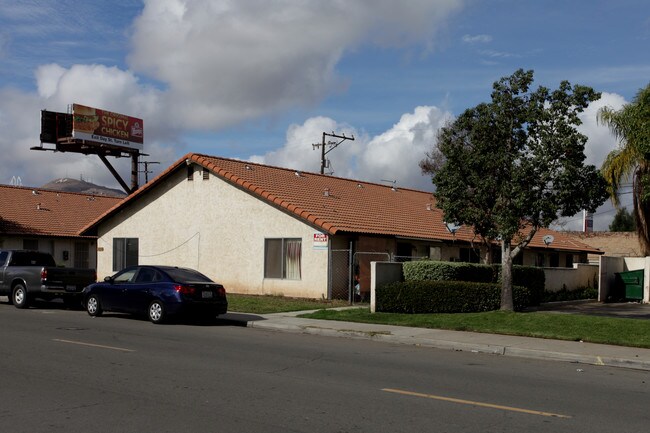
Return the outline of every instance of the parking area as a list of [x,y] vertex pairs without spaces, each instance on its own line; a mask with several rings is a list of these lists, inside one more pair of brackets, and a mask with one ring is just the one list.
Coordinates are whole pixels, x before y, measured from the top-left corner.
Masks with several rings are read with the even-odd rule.
[[584,314],[602,316],[617,317],[639,319],[650,319],[650,304],[644,304],[636,302],[603,303],[596,301],[589,300],[587,301],[562,302],[542,304],[534,309],[537,311],[544,311],[562,313]]

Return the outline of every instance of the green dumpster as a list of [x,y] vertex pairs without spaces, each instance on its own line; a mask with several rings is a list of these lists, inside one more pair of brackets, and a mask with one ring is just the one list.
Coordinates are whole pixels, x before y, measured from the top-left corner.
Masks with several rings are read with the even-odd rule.
[[618,273],[623,284],[624,288],[624,296],[626,300],[643,300],[644,273],[644,269],[640,270],[628,271]]

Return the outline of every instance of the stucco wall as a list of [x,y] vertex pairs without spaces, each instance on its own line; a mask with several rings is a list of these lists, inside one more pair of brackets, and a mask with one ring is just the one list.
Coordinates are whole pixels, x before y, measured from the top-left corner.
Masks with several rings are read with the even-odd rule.
[[371,281],[370,310],[372,313],[376,312],[376,289],[381,286],[388,283],[402,281],[403,279],[403,263],[385,262],[373,262],[371,264]]
[[578,264],[573,268],[544,268],[545,276],[545,290],[553,292],[558,291],[564,288],[568,290],[573,290],[586,287],[596,287],[598,283],[599,269],[599,265],[582,264]]
[[601,256],[599,265],[600,269],[599,282],[599,301],[606,301],[611,292],[615,287],[615,274],[618,272],[630,271],[644,269],[643,303],[650,303],[650,257],[623,257]]
[[[139,238],[139,264],[162,264],[191,267],[200,271],[224,285],[228,292],[251,294],[280,294],[286,296],[318,298],[327,296],[327,273],[328,251],[314,247],[313,236],[318,231],[284,212],[269,205],[241,190],[210,174],[208,181],[203,179],[198,165],[193,180],[188,182],[186,170],[180,170],[158,185],[120,213],[99,227],[98,252],[98,273],[100,278],[112,274],[112,238]],[[301,280],[264,279],[264,238],[302,238]]]
[[[94,240],[85,238],[71,238],[37,237],[29,236],[25,237],[15,236],[5,236],[0,239],[0,248],[5,249],[23,249],[23,239],[38,239],[38,250],[52,254],[56,262],[57,266],[70,267],[75,267],[75,250],[74,246],[76,242],[86,243],[88,247],[88,268],[96,268],[96,244]],[[64,260],[64,251],[68,251],[68,259]]]

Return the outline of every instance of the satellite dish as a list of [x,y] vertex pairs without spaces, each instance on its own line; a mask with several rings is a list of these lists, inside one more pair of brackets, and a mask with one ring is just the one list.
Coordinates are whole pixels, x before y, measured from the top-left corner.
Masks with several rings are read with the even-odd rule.
[[461,226],[457,223],[452,222],[450,223],[445,222],[446,227],[451,234],[455,234],[455,233]]
[[551,235],[545,235],[542,239],[545,245],[547,246],[551,244],[554,240],[554,237]]

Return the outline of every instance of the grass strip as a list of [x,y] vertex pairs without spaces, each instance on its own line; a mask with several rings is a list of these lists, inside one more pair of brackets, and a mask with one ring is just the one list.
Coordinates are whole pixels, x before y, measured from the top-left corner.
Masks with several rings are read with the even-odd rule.
[[308,318],[391,325],[467,331],[577,341],[635,347],[650,348],[650,320],[605,317],[585,315],[541,312],[531,312],[521,313],[496,311],[481,313],[435,314],[412,314],[370,313],[368,307],[338,311],[332,310],[323,310],[298,316]]
[[293,298],[280,296],[262,295],[250,295],[228,294],[228,310],[235,312],[242,312],[254,314],[266,314],[295,311],[315,310],[339,307],[349,306],[348,301],[338,300],[320,300]]

